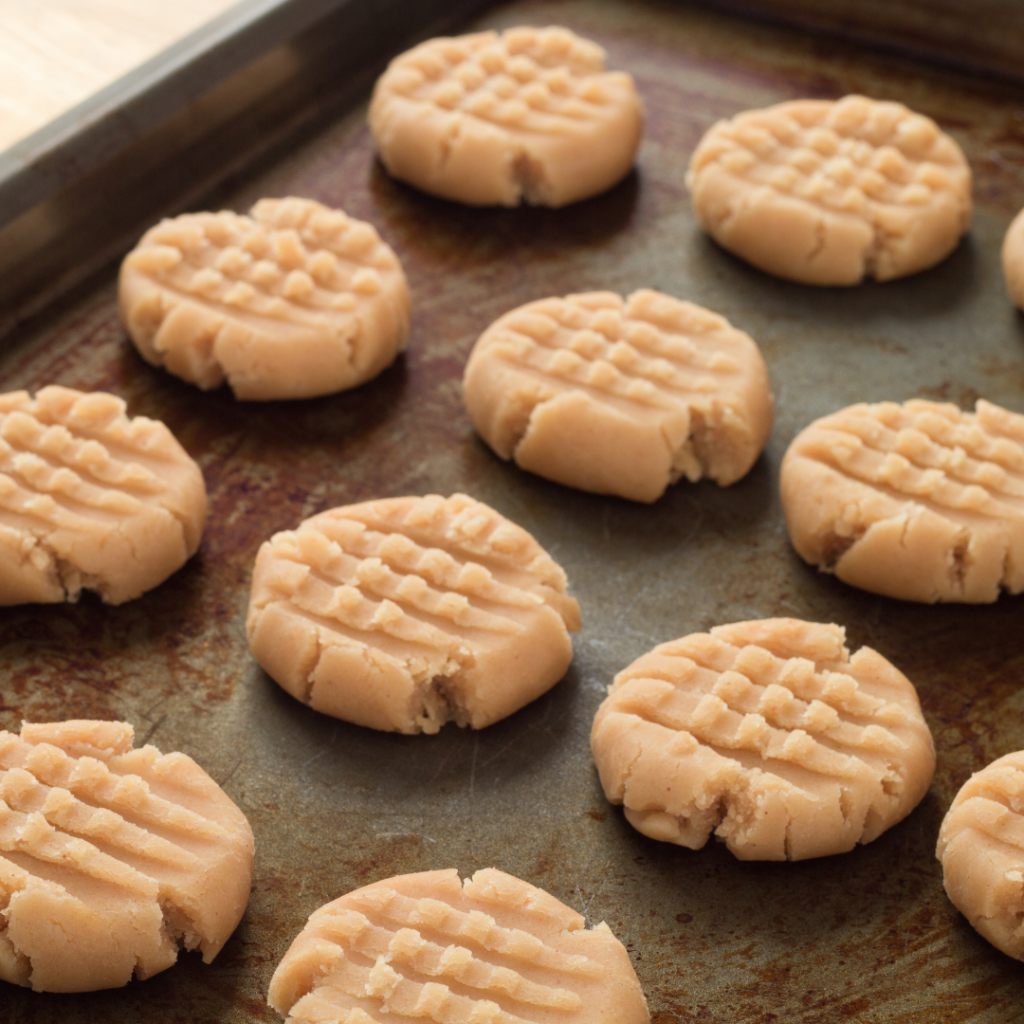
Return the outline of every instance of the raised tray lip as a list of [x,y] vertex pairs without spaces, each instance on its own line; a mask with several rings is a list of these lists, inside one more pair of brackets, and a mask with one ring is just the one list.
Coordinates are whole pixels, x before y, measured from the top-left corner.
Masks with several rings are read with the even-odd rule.
[[369,85],[390,57],[426,37],[441,34],[492,4],[495,0],[243,0],[0,154],[0,339],[4,339],[100,268],[123,256],[146,228],[164,216],[176,215],[266,152],[282,144],[309,119],[325,115]]
[[269,50],[300,33],[336,9],[360,0],[242,0],[0,153],[0,228],[127,147],[153,126],[176,112]]

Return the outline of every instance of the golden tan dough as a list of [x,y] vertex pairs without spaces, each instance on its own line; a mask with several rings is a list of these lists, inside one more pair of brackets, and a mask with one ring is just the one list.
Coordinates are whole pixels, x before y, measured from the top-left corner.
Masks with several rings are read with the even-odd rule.
[[651,290],[636,291],[625,300],[613,293],[597,292],[535,301],[506,313],[483,333],[472,350],[464,375],[464,397],[471,421],[496,454],[544,477],[584,490],[652,502],[681,477],[694,481],[706,475],[724,487],[747,474],[763,448],[772,424],[772,398],[765,363],[755,342],[715,313]]
[[917,601],[992,602],[1004,587],[1011,595],[1024,590],[1024,417],[979,399],[974,413],[963,412],[953,405],[914,400],[903,403],[856,404],[816,421],[802,431],[789,446],[781,467],[781,496],[792,543],[803,559],[849,584],[891,597]]
[[124,722],[68,721],[50,724],[23,724],[20,736],[0,730],[0,979],[46,992],[82,992],[125,985],[133,975],[145,979],[175,964],[180,947],[201,951],[205,963],[212,962],[240,921],[249,896],[254,848],[252,832],[242,812],[192,759],[181,753],[162,754],[153,746],[132,749],[133,727]]
[[133,343],[146,361],[206,390],[227,382],[238,399],[257,400],[307,398],[355,387],[378,375],[404,348],[408,332],[410,299],[405,276],[395,255],[372,226],[310,199],[293,198],[259,200],[247,216],[230,212],[186,214],[163,221],[148,231],[122,264],[119,285],[120,312]]
[[564,674],[573,656],[568,630],[579,630],[579,606],[566,592],[566,575],[529,533],[471,497],[460,495],[383,499],[329,510],[304,521],[296,530],[279,533],[262,545],[255,564],[247,622],[248,641],[259,664],[287,691],[320,712],[372,728],[410,733],[436,733],[447,720],[480,729],[512,713],[551,688]]
[[743,113],[717,123],[707,132],[693,154],[686,180],[698,219],[720,245],[768,273],[802,283],[817,285],[854,285],[869,277],[883,282],[929,268],[950,254],[972,221],[971,171],[958,145],[930,119],[899,104],[852,95],[836,101],[797,100]]
[[1012,301],[1022,310],[1024,310],[1024,210],[1022,210],[1011,224],[1005,237],[1002,249],[1002,265],[1007,292]]
[[430,871],[387,879],[351,892],[315,911],[278,965],[270,984],[267,1002],[292,1024],[411,1024],[422,1021],[449,1024],[644,1024],[650,1020],[641,988],[625,949],[603,922],[589,929],[583,917],[546,892],[491,867],[461,882],[455,869]]
[[603,49],[559,26],[541,29],[522,27],[426,41],[394,59],[375,86],[368,121],[381,159],[390,174],[429,193],[468,204],[516,206],[521,202],[556,207],[602,193],[630,172],[642,131],[642,107],[631,76],[621,72],[605,72]]
[[205,523],[207,503],[203,474],[163,423],[143,417],[128,418],[124,400],[103,392],[87,393],[52,385],[39,391],[34,399],[25,390],[0,395],[0,605],[76,601],[82,589],[95,591],[105,602],[116,605],[136,597],[164,581],[197,551]]
[[1024,752],[1018,751],[999,758],[971,777],[958,792],[941,826],[936,855],[942,864],[945,889],[951,900],[980,934],[1002,952],[1020,960],[1024,959]]
[[646,836],[698,850],[713,832],[740,860],[798,860],[844,852],[875,839],[918,805],[928,788],[935,768],[934,746],[913,685],[887,660],[866,646],[850,656],[843,627],[783,618],[726,624],[660,645],[618,674],[595,718],[590,741],[605,794],[612,803],[623,804],[628,821]]

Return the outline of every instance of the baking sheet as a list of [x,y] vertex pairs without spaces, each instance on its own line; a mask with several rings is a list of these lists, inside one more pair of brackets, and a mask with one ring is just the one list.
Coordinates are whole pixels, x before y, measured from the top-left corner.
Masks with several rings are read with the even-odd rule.
[[[186,954],[172,970],[117,991],[80,996],[41,995],[0,984],[0,1019],[17,1023],[278,1021],[264,999],[274,966],[312,909],[352,888],[401,871],[496,866],[540,885],[596,922],[605,919],[630,950],[656,1022],[1014,1022],[1024,1004],[1024,969],[980,940],[946,899],[933,849],[941,817],[969,772],[1024,743],[1024,598],[1004,598],[991,607],[915,606],[860,593],[806,567],[789,548],[778,500],[777,469],[788,441],[811,419],[854,401],[930,397],[970,404],[977,394],[1024,413],[1024,320],[1004,298],[997,251],[1011,216],[1024,202],[1024,95],[1008,86],[946,75],[912,63],[693,8],[603,0],[536,1],[507,4],[467,27],[562,23],[606,46],[614,66],[634,73],[649,118],[635,173],[606,195],[560,211],[463,209],[392,182],[374,161],[362,105],[297,143],[293,153],[208,197],[208,206],[246,209],[260,195],[305,194],[374,222],[403,259],[413,292],[413,326],[408,353],[375,381],[346,394],[296,403],[240,404],[224,392],[205,394],[144,364],[117,320],[113,269],[10,338],[0,356],[2,390],[56,383],[124,395],[132,412],[164,419],[204,468],[211,516],[200,554],[162,587],[118,609],[86,597],[76,606],[0,609],[0,725],[74,717],[125,718],[139,740],[192,754],[248,814],[258,842],[252,898],[241,926],[212,966]],[[777,614],[846,624],[851,645],[871,644],[915,681],[938,747],[939,765],[930,794],[909,818],[868,846],[840,856],[793,864],[741,864],[714,842],[698,853],[644,839],[603,798],[587,746],[591,719],[613,674],[656,643],[719,623]],[[565,567],[584,616],[568,677],[533,705],[480,733],[448,726],[436,737],[404,737],[368,731],[316,714],[284,694],[251,660],[243,634],[249,570],[261,540],[321,509],[374,497],[459,490],[485,501],[528,529]],[[772,377],[778,417],[765,455],[736,486],[678,485],[653,507],[574,492],[502,464],[474,437],[460,400],[461,367],[478,332],[509,307],[552,293],[651,286],[718,310],[760,342]],[[977,219],[968,238],[942,266],[902,282],[818,291],[770,279],[719,250],[696,226],[682,179],[690,150],[716,117],[802,95],[836,97],[852,91],[901,100],[938,120],[963,146],[976,174]]]

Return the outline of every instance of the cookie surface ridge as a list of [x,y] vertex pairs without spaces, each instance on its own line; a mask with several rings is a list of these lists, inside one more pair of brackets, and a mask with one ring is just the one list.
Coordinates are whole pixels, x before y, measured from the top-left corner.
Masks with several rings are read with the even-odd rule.
[[942,864],[945,889],[951,900],[983,937],[1004,953],[1019,960],[1024,959],[1024,773],[1024,752],[1018,751],[1001,757],[972,775],[957,794],[942,823],[935,853]]
[[913,685],[885,659],[866,646],[850,656],[842,627],[781,618],[731,624],[662,644],[618,674],[595,717],[590,744],[608,800],[624,806],[627,820],[646,836],[699,850],[713,832],[739,859],[796,860],[843,852],[870,841],[907,815],[926,793],[935,767],[934,747]]
[[422,1020],[444,1024],[536,1024],[559,1021],[569,1024],[648,1024],[647,1006],[627,953],[605,924],[586,929],[584,918],[545,892],[496,869],[482,869],[463,882],[454,869],[394,877],[351,892],[315,911],[276,969],[267,1001],[292,1024],[339,1020],[349,1024],[380,1024]]
[[123,262],[119,282],[119,300],[123,321],[143,359],[207,390],[227,382],[238,399],[255,400],[304,398],[333,393],[362,384],[379,374],[405,346],[409,324],[410,300],[406,279],[397,258],[372,226],[307,198],[261,199],[246,216],[230,211],[184,214],[152,227]]
[[579,605],[567,595],[565,574],[529,533],[476,500],[459,494],[446,498],[436,496],[383,499],[326,511],[263,544],[254,569],[247,627],[251,649],[264,669],[291,694],[320,711],[369,727],[406,732],[436,732],[447,720],[479,729],[519,709],[558,682],[573,656],[568,631],[579,629]]
[[719,244],[764,271],[797,282],[818,285],[853,285],[868,277],[883,281],[925,270],[948,256],[971,223],[971,170],[958,145],[930,119],[896,103],[852,95],[836,101],[796,100],[736,115],[711,127],[694,151],[686,178],[697,217]]
[[476,430],[498,455],[549,479],[584,490],[652,502],[681,477],[694,481],[706,475],[724,487],[745,476],[759,455],[771,429],[773,403],[765,363],[755,342],[714,312],[645,288],[624,299],[614,293],[597,292],[533,301],[502,316],[480,336],[468,360],[462,384],[466,406]]
[[630,75],[604,71],[604,50],[562,27],[537,29],[522,27],[426,41],[394,59],[375,86],[368,121],[382,161],[391,175],[430,193],[467,204],[515,206],[521,202],[558,207],[596,194],[616,184],[631,168],[642,130],[642,106]]
[[780,478],[781,497],[792,542],[803,559],[857,587],[891,597],[924,602],[946,601],[987,602],[996,600],[1002,588],[1014,595],[1024,590],[1024,416],[979,399],[973,414],[949,404],[913,400],[903,403],[856,404],[813,422],[793,440],[783,460]]
[[1022,210],[1011,224],[1005,237],[1001,253],[1002,265],[1007,292],[1010,299],[1024,312],[1024,210]]
[[106,603],[121,604],[160,584],[197,551],[205,524],[207,501],[203,474],[163,423],[143,417],[128,418],[124,400],[103,392],[87,393],[51,385],[33,397],[23,391],[0,395],[0,604],[75,601],[83,589],[95,591]]
[[23,724],[20,736],[0,730],[0,969],[0,979],[40,991],[79,992],[122,986],[133,977],[146,978],[173,965],[181,948],[200,951],[207,964],[217,955],[241,918],[248,899],[253,860],[253,836],[244,815],[193,760],[182,753],[162,754],[153,746],[132,749],[133,727],[121,722],[71,721],[49,724]]

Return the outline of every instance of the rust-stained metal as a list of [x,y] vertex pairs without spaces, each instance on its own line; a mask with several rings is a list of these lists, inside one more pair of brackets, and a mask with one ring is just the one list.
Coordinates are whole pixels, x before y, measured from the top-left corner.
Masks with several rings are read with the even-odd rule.
[[1024,79],[1024,7],[1016,0],[810,0],[702,0],[705,4],[744,15],[773,19],[815,32],[855,39],[872,47],[924,56],[928,59],[984,76],[998,75],[1021,83]]
[[[13,1024],[276,1021],[264,998],[273,967],[311,910],[351,888],[394,873],[455,865],[464,873],[491,864],[532,881],[611,928],[628,944],[657,1023],[1010,1022],[1021,1018],[1024,969],[982,941],[946,899],[933,851],[940,820],[968,773],[1024,743],[1024,597],[985,607],[911,605],[863,594],[805,566],[789,548],[778,500],[776,474],[785,445],[812,418],[854,401],[923,396],[970,402],[977,394],[1024,413],[1024,320],[1004,298],[997,251],[1010,217],[1024,204],[1024,95],[1005,85],[940,74],[924,66],[684,6],[536,0],[503,6],[477,24],[563,23],[605,45],[615,66],[635,74],[649,117],[636,172],[606,195],[559,211],[463,209],[391,181],[375,162],[361,106],[208,200],[244,211],[260,195],[305,194],[373,221],[405,262],[414,298],[409,352],[376,380],[350,393],[296,403],[238,404],[225,392],[205,394],[141,362],[118,323],[112,268],[12,338],[0,357],[2,390],[56,383],[123,394],[132,411],[164,419],[204,468],[212,510],[200,554],[163,586],[126,606],[22,607],[0,610],[0,724],[88,715],[133,721],[140,738],[194,755],[250,816],[258,844],[253,896],[241,927],[211,967],[190,956],[152,980],[93,996],[48,996],[0,985],[0,1020]],[[716,623],[777,614],[845,623],[853,646],[870,643],[916,682],[940,755],[935,782],[920,808],[874,843],[843,856],[795,864],[740,863],[716,844],[695,853],[640,837],[603,798],[589,754],[589,724],[611,675],[654,644]],[[535,704],[478,734],[449,726],[434,738],[370,732],[314,713],[284,694],[250,659],[243,629],[249,570],[261,540],[320,509],[371,497],[465,490],[528,528],[565,567],[585,621],[568,677]],[[474,437],[460,400],[460,372],[477,333],[509,307],[545,295],[600,288],[624,291],[648,285],[717,309],[761,343],[776,391],[777,422],[765,455],[735,487],[677,484],[653,507],[574,492],[502,464]],[[682,179],[690,150],[715,117],[803,95],[838,96],[853,91],[899,100],[934,117],[961,142],[976,173],[977,218],[969,237],[944,264],[906,281],[820,291],[770,279],[719,250],[696,226]]]

